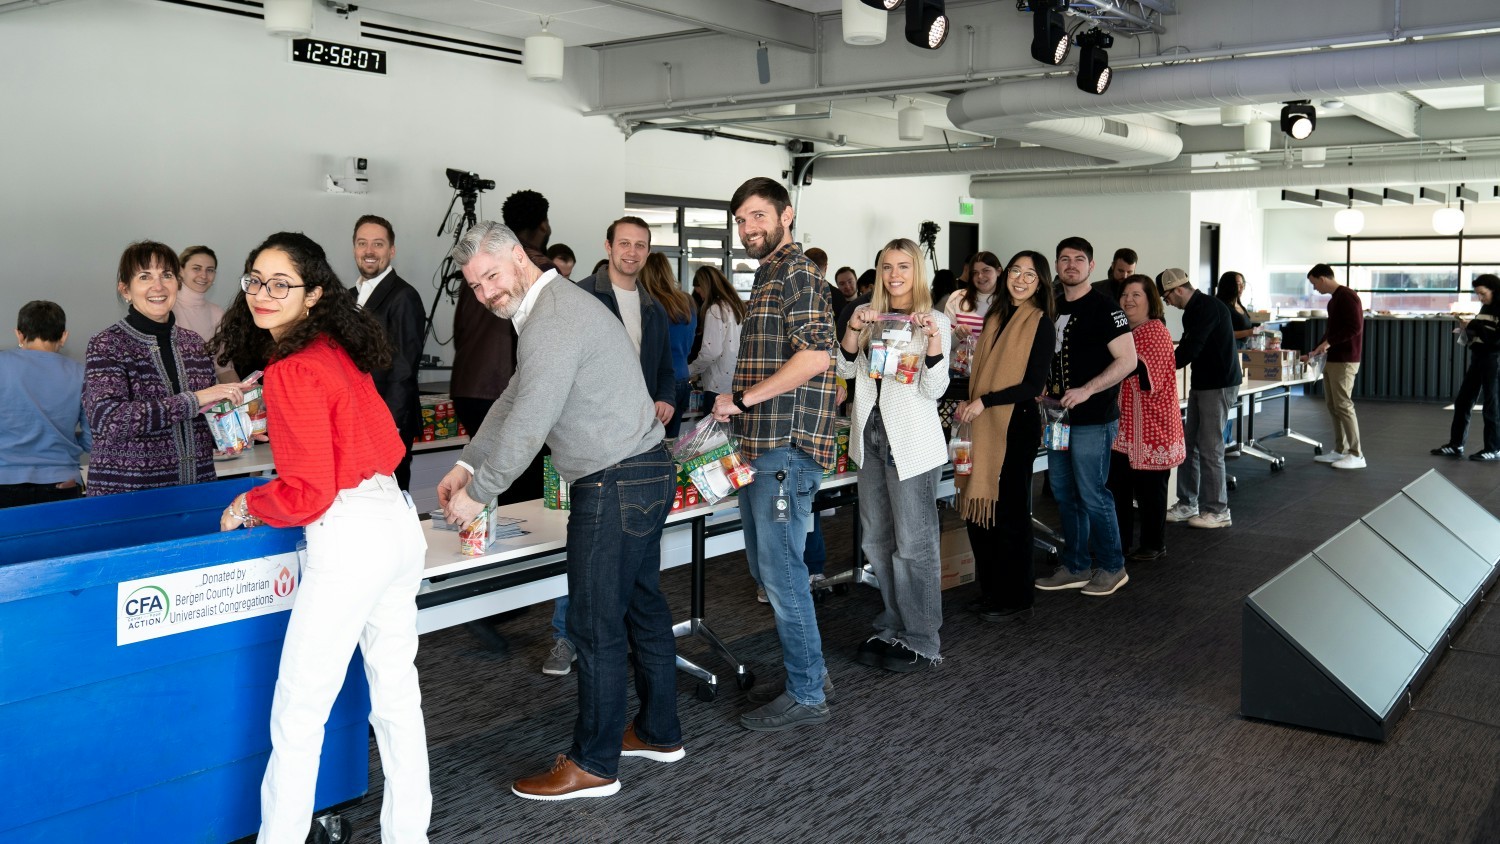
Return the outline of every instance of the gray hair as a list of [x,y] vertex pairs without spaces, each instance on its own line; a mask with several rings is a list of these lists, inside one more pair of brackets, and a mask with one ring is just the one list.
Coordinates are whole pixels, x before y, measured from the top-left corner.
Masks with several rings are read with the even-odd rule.
[[498,222],[486,220],[478,223],[469,230],[451,250],[450,255],[457,268],[461,269],[478,254],[482,252],[494,256],[506,256],[520,243],[513,230]]

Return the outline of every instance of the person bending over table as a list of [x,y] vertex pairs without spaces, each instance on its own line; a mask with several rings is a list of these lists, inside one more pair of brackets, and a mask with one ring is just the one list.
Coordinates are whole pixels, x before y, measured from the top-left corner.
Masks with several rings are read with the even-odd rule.
[[251,271],[240,280],[245,294],[232,305],[211,343],[221,363],[245,354],[271,360],[264,372],[268,430],[276,443],[277,478],[236,497],[220,516],[223,531],[265,524],[284,528],[306,526],[307,558],[283,644],[271,711],[272,751],[261,786],[261,842],[301,842],[309,831],[325,724],[357,644],[362,654],[371,700],[370,720],[380,752],[384,782],[381,817],[382,839],[389,842],[426,842],[432,802],[421,697],[414,659],[418,646],[415,597],[422,578],[426,546],[416,510],[393,476],[407,449],[370,372],[390,366],[391,351],[382,326],[340,283],[321,247],[303,234],[282,232],[271,236],[250,255]]
[[1471,461],[1500,461],[1500,277],[1484,273],[1473,280],[1473,290],[1482,305],[1480,313],[1462,325],[1463,337],[1469,350],[1469,365],[1454,401],[1454,415],[1447,444],[1431,450],[1432,455],[1462,457],[1474,404],[1482,398],[1482,450],[1470,456]]
[[92,445],[90,431],[82,413],[83,367],[59,353],[68,338],[65,313],[57,303],[39,300],[27,303],[18,312],[16,333],[19,349],[0,351],[0,429],[7,432],[0,444],[0,508],[72,499],[82,496],[80,458]]
[[116,289],[128,307],[126,317],[93,337],[87,346],[83,398],[85,414],[94,437],[86,496],[97,496],[215,480],[212,436],[201,411],[226,398],[237,404],[244,398],[241,384],[216,384],[213,367],[200,336],[176,324],[173,309],[179,289],[179,257],[165,244],[145,240],[129,245],[120,258]]
[[[546,772],[514,781],[511,791],[521,798],[552,801],[612,795],[619,790],[618,768],[621,755],[671,763],[685,756],[676,706],[675,645],[671,615],[659,585],[661,534],[675,490],[675,466],[662,444],[664,430],[624,325],[591,293],[560,278],[554,269],[543,273],[530,260],[513,232],[497,222],[485,221],[473,227],[454,248],[451,255],[474,294],[495,314],[512,321],[518,333],[516,373],[462,453],[461,461],[438,485],[438,496],[450,523],[467,523],[523,472],[545,441],[560,476],[571,485],[571,507],[567,524],[568,639],[577,647],[579,708],[571,747]],[[633,665],[641,709],[634,721],[626,727],[626,665]]]
[[973,466],[971,474],[956,478],[982,596],[969,607],[985,621],[999,623],[1013,617],[1026,617],[1034,603],[1032,492],[1033,465],[1041,438],[1041,416],[1036,400],[1045,388],[1055,348],[1055,304],[1050,285],[1051,265],[1044,255],[1030,250],[1017,253],[1006,266],[1004,289],[987,314],[976,345],[970,380],[970,398],[954,407],[955,424],[969,423]]
[[1108,486],[1114,498],[1122,549],[1130,548],[1136,520],[1132,499],[1140,509],[1140,542],[1126,559],[1135,562],[1153,561],[1166,556],[1165,533],[1169,471],[1183,462],[1187,451],[1177,388],[1176,367],[1172,340],[1163,320],[1164,306],[1153,279],[1143,275],[1131,275],[1121,284],[1120,306],[1130,326],[1138,357],[1137,369],[1122,382],[1119,397],[1120,427],[1112,447]]
[[[947,389],[951,330],[947,316],[934,311],[918,245],[905,238],[888,242],[878,260],[880,279],[870,303],[855,310],[842,340],[837,374],[858,383],[849,445],[850,457],[859,465],[858,480],[863,551],[874,569],[884,606],[872,625],[876,632],[859,646],[854,658],[861,663],[902,673],[930,669],[941,661],[939,631],[942,625],[942,583],[939,518],[934,503],[941,470],[948,460],[937,402]],[[871,376],[870,343],[883,338],[871,327],[878,313],[910,314],[913,339],[921,338],[924,356],[911,383]]]

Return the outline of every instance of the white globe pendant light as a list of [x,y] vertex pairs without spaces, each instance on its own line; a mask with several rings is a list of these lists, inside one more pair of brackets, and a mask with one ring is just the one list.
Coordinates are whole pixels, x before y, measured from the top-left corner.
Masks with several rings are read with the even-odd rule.
[[1437,234],[1447,236],[1458,235],[1464,228],[1466,223],[1464,211],[1450,207],[1445,207],[1435,211],[1432,220],[1433,229]]
[[1346,208],[1337,212],[1334,217],[1334,228],[1340,235],[1349,236],[1357,235],[1363,230],[1365,223],[1365,217],[1361,211],[1353,208]]

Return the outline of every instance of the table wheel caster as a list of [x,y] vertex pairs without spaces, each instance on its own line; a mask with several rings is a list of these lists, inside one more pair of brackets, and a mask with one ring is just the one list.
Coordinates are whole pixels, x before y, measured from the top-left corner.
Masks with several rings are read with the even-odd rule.
[[315,818],[313,823],[311,840],[316,844],[344,844],[352,840],[352,825],[339,814],[332,814]]
[[1226,479],[1226,486],[1227,490],[1232,491],[1236,490],[1237,484],[1236,480],[1232,475]]
[[1324,452],[1324,451],[1321,445],[1319,445],[1314,447],[1314,451],[1315,455],[1321,456]]
[[847,583],[838,583],[833,588],[833,593],[839,596],[843,596],[848,594],[850,590],[850,585]]
[[741,674],[737,678],[738,687],[742,690],[747,691],[754,686],[756,679],[753,671],[748,670]]
[[1284,458],[1271,463],[1270,468],[1272,473],[1278,473],[1284,470],[1285,463]]
[[704,702],[713,702],[717,697],[718,691],[716,686],[705,682],[701,682],[696,685],[695,695],[698,700]]

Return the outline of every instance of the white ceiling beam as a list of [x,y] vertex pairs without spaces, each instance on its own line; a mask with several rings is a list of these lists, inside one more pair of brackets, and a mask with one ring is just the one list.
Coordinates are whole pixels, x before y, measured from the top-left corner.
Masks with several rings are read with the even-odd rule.
[[811,13],[764,0],[601,0],[610,5],[642,12],[683,22],[695,26],[758,42],[762,41],[788,48],[810,53],[816,50],[815,32],[816,16]]
[[1419,136],[1416,124],[1416,104],[1407,96],[1396,93],[1360,95],[1342,97],[1347,112],[1361,118],[1374,125],[1407,139],[1413,139]]

